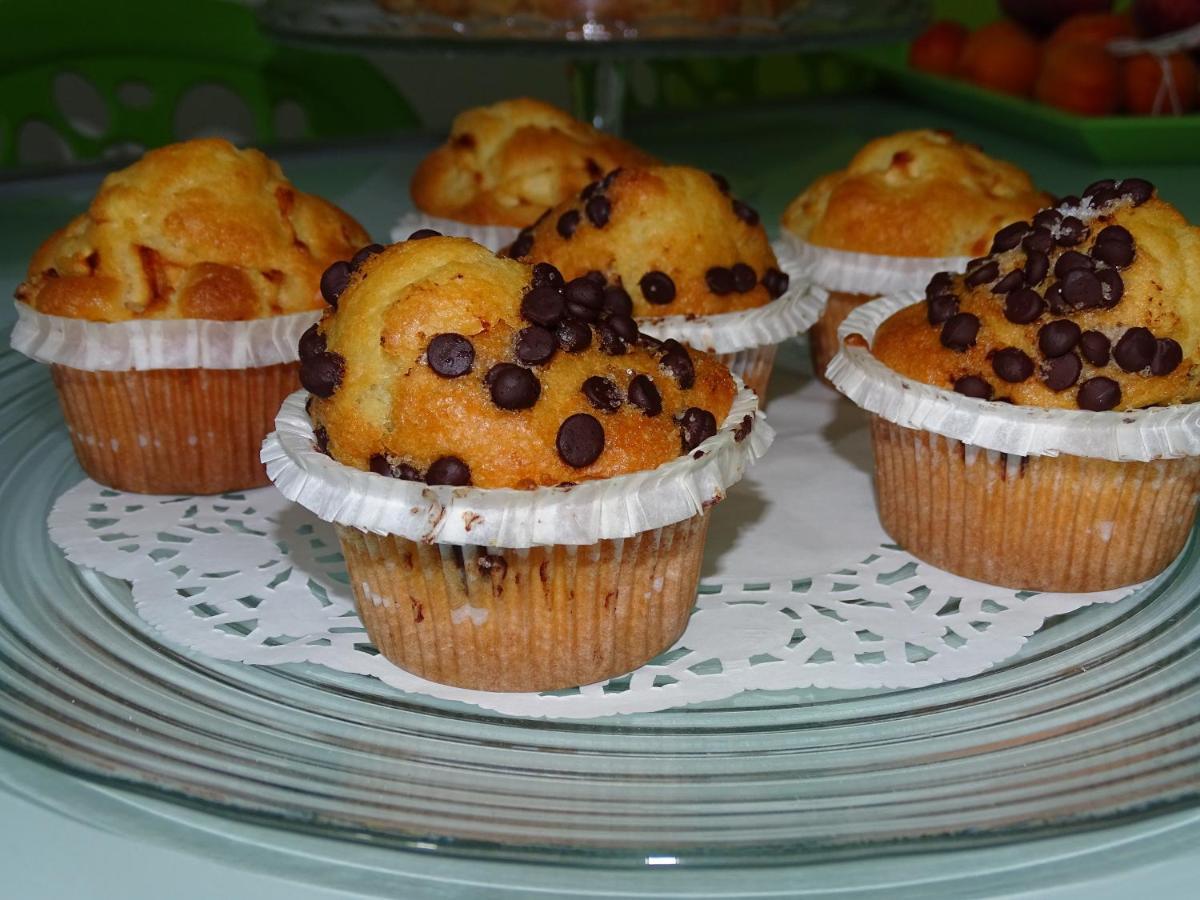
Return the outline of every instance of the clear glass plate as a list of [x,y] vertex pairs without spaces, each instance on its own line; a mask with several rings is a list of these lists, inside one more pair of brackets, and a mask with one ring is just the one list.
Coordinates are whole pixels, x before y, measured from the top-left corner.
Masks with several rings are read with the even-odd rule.
[[46,537],[45,518],[56,496],[80,478],[45,370],[10,352],[0,355],[0,407],[6,427],[0,439],[0,554],[0,742],[30,758],[210,815],[298,836],[332,838],[354,846],[408,850],[480,865],[509,862],[634,872],[666,864],[726,871],[827,863],[846,873],[879,858],[911,859],[931,851],[1014,846],[1026,862],[1039,856],[1030,841],[1125,827],[1200,808],[1200,543],[1194,534],[1182,557],[1151,586],[1119,604],[1093,606],[1048,624],[1015,658],[976,678],[915,690],[853,694],[818,690],[751,694],[702,707],[585,722],[524,720],[397,692],[376,681],[304,666],[262,668],[217,662],[165,644],[133,611],[126,585],[69,565]]

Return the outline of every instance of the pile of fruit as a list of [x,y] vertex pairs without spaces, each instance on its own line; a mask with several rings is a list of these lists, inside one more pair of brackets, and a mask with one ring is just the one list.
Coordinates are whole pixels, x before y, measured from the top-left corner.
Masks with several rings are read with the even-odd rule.
[[1123,39],[1145,40],[1182,31],[1200,24],[1200,0],[1134,0],[1129,12],[1113,12],[1113,0],[1002,0],[1001,6],[1007,17],[972,31],[957,22],[937,21],[912,43],[909,53],[909,65],[919,70],[963,79],[986,88],[1033,99],[1081,115],[1108,115],[1120,112],[1136,115],[1181,115],[1196,108],[1200,77],[1196,56],[1184,49],[1166,53],[1130,52]]

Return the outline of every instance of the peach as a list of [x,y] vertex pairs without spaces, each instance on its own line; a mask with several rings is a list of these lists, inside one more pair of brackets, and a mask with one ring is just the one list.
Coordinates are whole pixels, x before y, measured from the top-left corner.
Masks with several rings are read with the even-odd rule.
[[954,73],[969,33],[968,29],[960,23],[942,20],[934,23],[915,39],[909,49],[908,62],[912,68],[937,74],[950,75]]
[[1092,43],[1103,46],[1116,39],[1131,37],[1135,34],[1131,18],[1128,14],[1094,13],[1073,16],[1061,24],[1048,39],[1044,49],[1056,45],[1075,42]]
[[1045,103],[1067,111],[1085,115],[1108,115],[1116,110],[1120,96],[1120,67],[1116,59],[1101,46],[1087,43],[1067,43],[1047,48],[1034,91],[1035,98]]
[[957,69],[959,75],[978,85],[1002,92],[1027,97],[1034,86],[1039,67],[1040,50],[1036,41],[1027,33],[1012,22],[1001,20],[982,27],[971,34],[966,40]]
[[1123,106],[1128,112],[1138,115],[1179,115],[1189,111],[1195,107],[1200,73],[1195,62],[1185,53],[1171,54],[1167,59],[1175,90],[1173,98],[1163,84],[1165,73],[1159,57],[1147,53],[1130,57],[1123,62]]

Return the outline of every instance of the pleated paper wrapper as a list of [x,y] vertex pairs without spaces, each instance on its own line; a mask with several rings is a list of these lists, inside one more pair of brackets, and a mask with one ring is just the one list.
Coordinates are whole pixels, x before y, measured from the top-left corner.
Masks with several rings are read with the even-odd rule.
[[391,240],[397,243],[405,241],[413,232],[423,229],[432,229],[446,236],[468,238],[494,251],[499,251],[513,242],[519,233],[520,228],[498,225],[481,225],[466,223],[416,212],[409,212],[400,216],[391,232]]
[[781,262],[802,273],[802,277],[827,290],[870,296],[879,296],[902,291],[923,290],[934,274],[942,271],[959,272],[965,269],[970,257],[904,257],[839,250],[815,245],[785,231],[776,243],[776,250]]

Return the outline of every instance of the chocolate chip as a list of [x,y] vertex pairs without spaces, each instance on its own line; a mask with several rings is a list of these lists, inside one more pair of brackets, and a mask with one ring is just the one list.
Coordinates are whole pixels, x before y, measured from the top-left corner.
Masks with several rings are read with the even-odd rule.
[[731,268],[734,290],[740,293],[746,293],[753,289],[757,283],[757,277],[753,268],[745,263],[737,263]]
[[1105,187],[1098,190],[1088,198],[1094,210],[1100,210],[1121,199],[1121,195],[1119,191],[1113,187]]
[[315,323],[301,335],[298,346],[300,360],[304,361],[326,351],[327,344],[325,335],[319,331],[319,325]]
[[1117,305],[1123,296],[1124,288],[1123,277],[1114,269],[1102,269],[1095,274],[1101,285],[1101,293],[1102,297],[1100,305],[1105,308],[1110,308]]
[[563,290],[563,294],[568,303],[586,307],[599,312],[603,305],[603,289],[585,276],[573,279],[566,284]]
[[607,318],[607,323],[618,336],[627,343],[632,344],[637,342],[640,333],[635,320],[631,316],[618,315],[614,315]]
[[329,455],[328,443],[329,439],[327,430],[322,426],[317,426],[314,430],[314,445],[316,450],[322,454]]
[[1049,271],[1049,259],[1047,254],[1033,250],[1027,251],[1025,269],[1025,279],[1028,286],[1035,287],[1042,283]]
[[507,410],[517,410],[530,408],[537,402],[541,392],[541,385],[532,371],[511,363],[498,363],[488,370],[486,382],[489,387],[492,401],[497,407]]
[[662,352],[664,341],[644,332],[639,332],[639,337],[638,344],[652,352]]
[[932,276],[926,288],[925,294],[927,298],[943,294],[953,294],[954,290],[954,277],[952,273],[948,272],[938,272]]
[[972,270],[965,276],[964,283],[969,287],[976,287],[994,280],[998,277],[999,271],[999,266],[998,262],[994,260],[984,262]]
[[1074,348],[1078,342],[1081,332],[1079,326],[1071,320],[1059,319],[1048,323],[1040,328],[1038,334],[1038,346],[1042,354],[1050,358],[1062,356]]
[[764,273],[762,277],[761,282],[773,299],[777,299],[787,292],[790,282],[790,276],[780,270],[773,268],[768,268]]
[[1038,226],[1024,237],[1022,244],[1023,249],[1028,253],[1048,254],[1054,248],[1054,238],[1049,228],[1044,226]]
[[564,279],[560,271],[553,265],[547,262],[538,262],[533,266],[531,283],[533,287],[550,287],[558,289],[563,287]]
[[338,261],[333,263],[325,270],[320,279],[320,290],[324,299],[328,304],[336,309],[339,299],[349,282],[352,272],[350,264],[345,261]]
[[1021,349],[1014,347],[1008,347],[996,352],[992,358],[992,365],[994,373],[1006,382],[1015,383],[1023,382],[1033,374],[1034,368],[1033,360]]
[[508,255],[510,258],[517,259],[527,256],[531,251],[534,243],[533,235],[527,232],[521,232],[508,250]]
[[610,379],[600,376],[591,376],[582,383],[582,392],[594,408],[601,411],[613,412],[619,409],[623,401],[618,386]]
[[1044,228],[1051,231],[1057,228],[1063,218],[1063,214],[1056,209],[1050,208],[1039,211],[1033,218],[1032,223],[1035,228]]
[[567,418],[559,428],[556,439],[556,448],[562,461],[573,468],[583,468],[593,463],[603,452],[605,441],[604,428],[595,417],[585,413],[577,413]]
[[556,342],[555,335],[549,330],[540,326],[534,325],[525,328],[518,332],[515,344],[515,356],[522,363],[529,365],[539,365],[545,363],[551,359],[556,349]]
[[566,310],[569,315],[584,322],[591,323],[597,322],[601,316],[601,309],[586,306],[571,302],[566,303]]
[[927,300],[927,317],[930,324],[935,326],[943,323],[959,311],[959,300],[952,295],[942,294]]
[[953,387],[954,391],[977,399],[990,400],[993,394],[993,388],[986,380],[978,376],[972,375],[963,377],[955,381]]
[[339,354],[327,351],[312,356],[301,362],[299,376],[301,385],[312,394],[322,398],[330,398],[340,385],[345,373],[345,360]]
[[1135,178],[1128,178],[1121,181],[1117,187],[1123,195],[1130,198],[1136,207],[1151,199],[1155,189],[1153,184],[1145,179]]
[[1019,269],[1014,269],[998,280],[991,290],[994,294],[1006,294],[1016,289],[1023,287],[1025,283],[1025,274],[1023,270]]
[[592,197],[600,188],[600,183],[598,179],[587,184],[580,192],[580,199],[585,201]]
[[1024,288],[1012,292],[1006,297],[1005,302],[1004,314],[1007,320],[1016,324],[1027,324],[1033,322],[1043,313],[1045,306],[1043,299],[1034,290]]
[[732,202],[732,208],[737,218],[750,226],[754,226],[758,225],[760,218],[758,212],[749,205],[735,198]]
[[1167,338],[1159,338],[1157,342],[1156,350],[1150,366],[1151,375],[1162,376],[1172,373],[1181,363],[1183,357],[1181,345],[1173,339]]
[[581,352],[589,347],[592,341],[592,333],[588,325],[573,319],[566,319],[559,324],[556,330],[555,335],[559,345],[563,350],[569,353]]
[[595,326],[601,352],[611,355],[624,355],[627,351],[627,346],[625,341],[608,320]]
[[524,318],[536,324],[551,328],[558,323],[564,315],[565,303],[563,295],[555,288],[547,285],[533,288],[524,297],[521,304],[521,313]]
[[445,485],[462,486],[471,484],[471,474],[468,465],[462,460],[455,456],[449,455],[438,458],[430,466],[425,477],[425,482],[430,485]]
[[429,343],[426,352],[426,359],[431,369],[437,374],[446,378],[459,377],[471,371],[475,356],[475,350],[470,340],[460,334],[452,333],[437,334]]
[[585,211],[588,219],[596,228],[602,228],[608,223],[611,212],[611,203],[608,198],[602,195],[596,195],[586,200]]
[[1118,225],[1112,225],[1103,229],[1099,234],[1091,251],[1091,256],[1118,268],[1123,268],[1127,266],[1133,261],[1135,254],[1134,240],[1128,230]]
[[1157,343],[1152,333],[1145,327],[1135,327],[1127,330],[1117,342],[1113,350],[1113,359],[1122,370],[1132,373],[1140,371],[1151,365],[1158,350]]
[[681,388],[689,389],[693,386],[695,378],[694,366],[686,348],[675,339],[667,339],[662,345],[663,356],[659,360],[660,365],[673,376]]
[[1043,364],[1043,380],[1047,387],[1056,392],[1065,390],[1076,383],[1082,371],[1082,365],[1078,356],[1072,352],[1068,354],[1049,360]]
[[1060,315],[1065,314],[1071,311],[1069,307],[1063,298],[1061,284],[1055,283],[1045,290],[1045,301],[1050,310],[1053,314]]
[[1093,266],[1092,260],[1081,252],[1069,250],[1061,254],[1055,264],[1054,269],[1055,276],[1061,279],[1065,277],[1066,273],[1074,269],[1092,270]]
[[667,304],[674,300],[676,295],[676,287],[671,277],[660,271],[651,271],[642,276],[639,282],[639,286],[645,299],[652,304]]
[[713,267],[708,269],[705,275],[706,284],[710,292],[719,296],[727,295],[734,290],[733,275],[729,268],[722,267]]
[[657,388],[649,377],[643,374],[637,374],[630,382],[627,395],[630,403],[642,410],[645,416],[652,417],[659,415],[662,410],[662,401],[661,396]]
[[1103,411],[1112,409],[1120,403],[1121,397],[1120,385],[1115,381],[1109,378],[1101,376],[1092,378],[1086,381],[1081,385],[1077,394],[1077,403],[1080,408],[1093,411]]
[[1098,307],[1102,304],[1104,299],[1101,283],[1094,272],[1081,269],[1073,269],[1068,271],[1060,283],[1062,292],[1062,299],[1070,307],[1076,309],[1085,309]]
[[410,234],[407,240],[412,241],[417,240],[417,241],[435,237],[439,237],[443,236],[442,233],[433,229],[423,228],[424,229],[419,229]]
[[598,288],[603,289],[607,284],[607,277],[601,272],[597,270],[589,270],[582,277],[596,285]]
[[1095,367],[1102,367],[1108,364],[1110,357],[1111,344],[1108,338],[1101,332],[1090,330],[1082,333],[1079,340],[1079,349],[1084,359]]
[[734,441],[739,443],[745,440],[749,435],[753,429],[754,419],[753,415],[745,415],[734,431]]
[[374,473],[388,477],[409,481],[420,481],[424,480],[417,469],[408,463],[402,462],[393,464],[385,454],[374,454],[369,461],[369,469]]
[[557,221],[556,228],[559,235],[565,239],[570,239],[576,231],[581,220],[581,213],[577,210],[571,209],[563,213]]
[[977,334],[980,327],[980,321],[978,317],[970,313],[964,313],[960,312],[952,316],[943,324],[940,336],[940,341],[943,346],[961,353],[975,344]]
[[362,248],[351,258],[350,262],[351,268],[356,268],[372,256],[377,254],[383,252],[384,248],[381,244],[373,243]]
[[1085,240],[1090,230],[1081,220],[1074,216],[1066,216],[1059,225],[1057,243],[1061,246],[1074,246]]
[[1082,202],[1080,197],[1075,195],[1065,195],[1053,201],[1055,206],[1060,208],[1072,208],[1080,206]]
[[717,424],[715,416],[709,411],[696,407],[690,407],[681,415],[679,422],[681,438],[682,453],[688,453],[717,432]]
[[604,310],[613,315],[632,315],[633,305],[631,297],[625,289],[617,284],[604,288],[602,302]]
[[721,174],[714,172],[709,172],[710,176],[717,186],[721,193],[728,194],[730,190],[730,185],[727,179]]
[[601,183],[601,190],[608,190],[612,185],[625,170],[619,167],[606,174]]
[[1031,227],[1029,223],[1022,221],[1012,223],[1002,228],[995,234],[990,253],[994,254],[1009,250],[1020,244],[1023,237],[1030,231]]
[[1083,192],[1083,197],[1091,197],[1102,191],[1110,191],[1116,189],[1116,181],[1113,179],[1102,179],[1088,185]]

